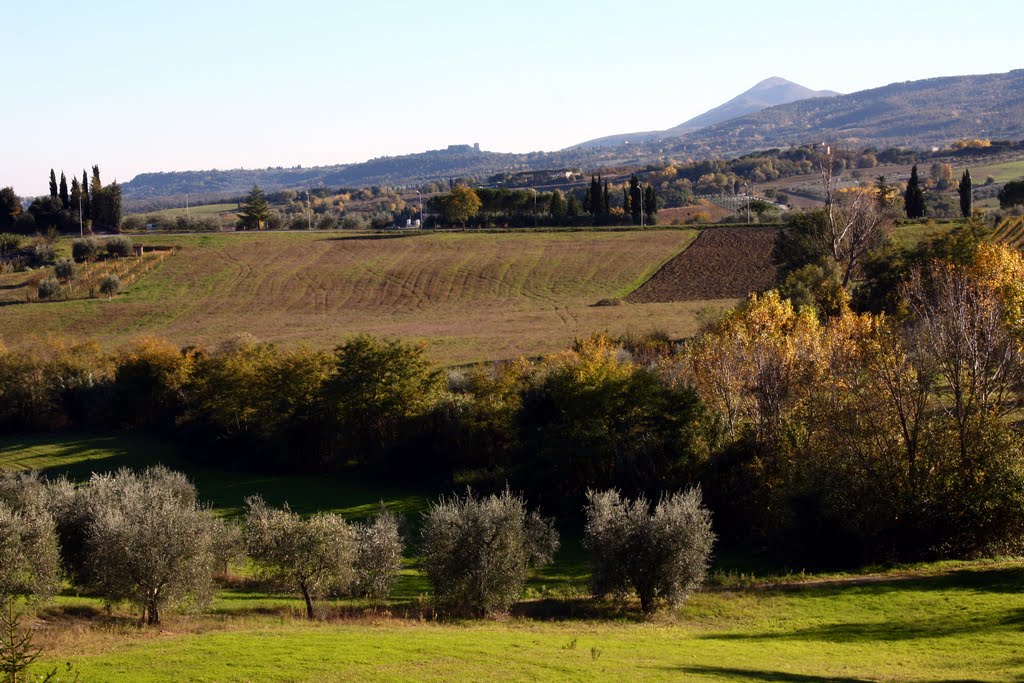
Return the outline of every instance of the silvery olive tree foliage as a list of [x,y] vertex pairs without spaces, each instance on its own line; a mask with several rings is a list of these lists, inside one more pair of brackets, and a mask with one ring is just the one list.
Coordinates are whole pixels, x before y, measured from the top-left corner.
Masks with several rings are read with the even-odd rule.
[[355,563],[356,582],[355,589],[356,594],[378,600],[387,599],[397,579],[401,565],[403,546],[399,525],[399,518],[393,512],[383,509],[377,516],[368,522],[356,525],[358,536],[358,548]]
[[632,501],[623,497],[617,490],[587,491],[585,544],[591,555],[593,593],[598,597],[609,595],[620,597],[632,590],[640,597],[642,610],[649,613],[655,610],[660,599],[676,607],[695,589],[701,585],[705,577],[715,536],[712,531],[710,513],[703,505],[699,488],[663,496],[653,508],[648,500],[642,496]]
[[195,488],[183,474],[157,465],[138,474],[125,469],[106,475],[94,474],[83,493],[88,510],[84,538],[86,571],[90,586],[111,603],[126,600],[142,607],[142,621],[150,625],[160,623],[160,611],[167,605],[207,602],[213,591],[212,578],[217,560],[215,549],[224,531],[223,525],[210,510],[198,504]]
[[355,566],[359,541],[357,531],[339,515],[321,512],[305,519],[285,505],[282,509],[271,508],[258,495],[246,499],[245,529],[244,534],[247,551],[266,575],[288,589],[301,593],[305,601],[307,618],[315,618],[314,600],[328,594],[349,591],[355,579]]
[[440,606],[456,611],[489,614],[505,612],[521,595],[529,569],[549,564],[560,543],[552,521],[534,512],[527,513],[525,500],[506,489],[502,494],[478,498],[469,489],[464,496],[443,497],[425,512],[422,533],[422,549],[424,566]]

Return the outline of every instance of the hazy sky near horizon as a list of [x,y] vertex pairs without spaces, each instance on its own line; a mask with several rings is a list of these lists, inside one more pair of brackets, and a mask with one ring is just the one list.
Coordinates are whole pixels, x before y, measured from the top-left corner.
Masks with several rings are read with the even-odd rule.
[[1024,18],[1021,0],[902,2],[693,2],[521,1],[510,3],[380,0],[368,4],[310,0],[298,4],[227,0],[33,2],[14,0],[3,11],[9,95],[1,114],[5,141],[0,160],[0,186],[12,185],[23,196],[46,193],[49,168],[79,176],[84,168],[99,164],[105,181],[127,181],[140,172],[344,163],[478,142],[484,150],[515,152],[560,149],[597,136],[672,127],[727,100],[769,76],[781,76],[811,88],[851,92],[895,82],[939,76],[1001,72],[1024,67],[1019,45],[1012,37]]

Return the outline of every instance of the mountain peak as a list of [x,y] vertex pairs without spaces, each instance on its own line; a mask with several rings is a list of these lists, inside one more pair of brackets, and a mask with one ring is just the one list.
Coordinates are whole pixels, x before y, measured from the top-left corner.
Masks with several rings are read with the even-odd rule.
[[749,90],[754,90],[769,87],[775,87],[787,85],[798,85],[793,82],[781,77],[773,76],[763,80],[755,85]]
[[664,137],[676,137],[735,118],[758,112],[766,108],[815,97],[830,97],[840,94],[833,91],[815,91],[781,77],[773,76],[761,81],[747,90],[721,105],[668,130],[616,135],[585,142],[580,145],[585,148],[615,146],[628,142],[632,143],[658,139]]

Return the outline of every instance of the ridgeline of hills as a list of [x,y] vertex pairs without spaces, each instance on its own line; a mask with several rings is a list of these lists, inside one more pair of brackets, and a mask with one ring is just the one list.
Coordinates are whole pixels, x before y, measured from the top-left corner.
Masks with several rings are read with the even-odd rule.
[[622,145],[656,141],[666,138],[678,137],[697,130],[746,115],[758,112],[766,108],[816,97],[832,97],[840,94],[829,90],[815,91],[782,78],[772,77],[760,82],[748,90],[723,104],[667,130],[612,135],[584,142],[576,146],[586,149],[598,147],[614,147]]
[[922,148],[946,145],[963,138],[1018,139],[1024,136],[1024,69],[998,74],[937,78],[900,83],[844,95],[817,96],[764,108],[694,130],[692,128],[759,104],[758,98],[799,96],[808,93],[823,95],[781,79],[768,79],[735,99],[645,142],[606,146],[587,143],[560,151],[513,154],[487,152],[468,145],[453,145],[446,149],[335,166],[144,173],[123,185],[124,197],[129,206],[151,200],[185,195],[212,197],[240,196],[257,183],[267,190],[320,187],[410,186],[457,177],[483,178],[500,173],[558,168],[596,169],[645,164],[668,156],[681,161],[743,154],[752,151],[825,141],[842,146],[886,148],[896,146]]

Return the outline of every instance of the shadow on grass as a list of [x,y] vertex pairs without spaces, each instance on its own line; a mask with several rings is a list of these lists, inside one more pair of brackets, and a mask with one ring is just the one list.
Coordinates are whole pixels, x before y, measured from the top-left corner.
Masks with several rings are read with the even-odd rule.
[[961,569],[928,576],[846,578],[832,581],[770,585],[764,585],[765,590],[813,592],[815,596],[831,597],[855,591],[867,595],[882,595],[892,592],[919,591],[974,591],[984,593],[1001,593],[1012,594],[1019,593],[1024,583],[1024,567],[1001,567],[989,569]]
[[691,666],[679,667],[677,670],[683,673],[699,676],[712,676],[740,681],[755,681],[785,683],[867,683],[875,679],[866,679],[850,677],[826,677],[777,671],[771,671],[744,669],[728,667],[702,666]]
[[749,633],[705,634],[697,637],[708,640],[742,640],[757,641],[786,640],[819,641],[837,643],[850,643],[870,641],[891,642],[909,640],[964,636],[969,633],[987,633],[1009,630],[1019,630],[1024,624],[1024,608],[1019,608],[983,619],[962,620],[946,617],[908,621],[891,621],[860,623],[835,623],[775,633]]
[[596,601],[588,597],[575,598],[558,597],[514,603],[509,614],[514,617],[540,621],[591,620],[610,620],[640,623],[646,621],[647,617],[637,609],[625,603],[612,601]]

